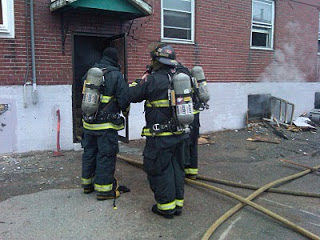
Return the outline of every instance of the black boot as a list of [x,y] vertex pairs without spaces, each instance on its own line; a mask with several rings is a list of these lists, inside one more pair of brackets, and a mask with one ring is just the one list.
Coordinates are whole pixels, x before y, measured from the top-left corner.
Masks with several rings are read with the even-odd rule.
[[172,219],[174,216],[174,211],[167,211],[159,210],[156,204],[154,206],[153,204],[152,211],[152,212],[156,214],[164,217],[168,219]]
[[182,212],[182,207],[176,206],[176,210],[174,214],[176,216],[181,216]]

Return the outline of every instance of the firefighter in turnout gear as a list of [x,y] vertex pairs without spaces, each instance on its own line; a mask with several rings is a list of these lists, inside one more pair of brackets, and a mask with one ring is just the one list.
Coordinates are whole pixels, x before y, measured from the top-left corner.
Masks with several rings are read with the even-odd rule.
[[[82,105],[83,117],[82,121],[83,125],[83,130],[82,147],[85,149],[82,157],[82,186],[85,193],[90,193],[96,191],[98,200],[114,199],[120,196],[120,192],[126,192],[130,190],[124,186],[119,186],[117,181],[114,176],[116,161],[116,156],[119,151],[118,142],[118,131],[124,129],[124,119],[120,114],[121,110],[125,116],[129,108],[128,99],[128,85],[124,79],[120,71],[120,67],[118,63],[118,53],[116,49],[109,47],[104,50],[103,55],[99,63],[96,63],[87,73],[83,78],[84,82],[84,95]],[[94,81],[102,76],[101,85],[97,86],[92,83],[101,81]],[[96,99],[91,106],[92,99]],[[96,100],[100,101],[96,105]],[[96,106],[97,109],[91,110]]]
[[150,52],[152,58],[148,76],[139,81],[134,82],[129,89],[129,98],[130,102],[141,102],[145,100],[145,112],[146,126],[143,128],[141,136],[146,136],[146,144],[143,153],[144,158],[143,161],[144,171],[146,172],[150,187],[152,189],[157,204],[153,205],[151,210],[154,213],[170,219],[177,215],[181,215],[184,201],[184,176],[185,145],[188,135],[183,131],[179,131],[173,118],[173,114],[168,95],[168,88],[170,84],[170,80],[174,76],[176,64],[174,49],[169,45],[159,45],[156,49]]
[[196,179],[196,177],[198,173],[198,141],[199,135],[200,121],[199,117],[200,113],[199,108],[198,98],[196,95],[196,88],[195,84],[192,80],[192,76],[188,68],[183,65],[179,62],[176,69],[177,73],[181,72],[187,74],[190,78],[190,80],[192,83],[193,94],[192,92],[193,105],[194,109],[193,110],[194,116],[194,120],[190,126],[190,132],[189,137],[186,144],[187,150],[187,158],[185,164],[185,168],[184,170],[187,178]]

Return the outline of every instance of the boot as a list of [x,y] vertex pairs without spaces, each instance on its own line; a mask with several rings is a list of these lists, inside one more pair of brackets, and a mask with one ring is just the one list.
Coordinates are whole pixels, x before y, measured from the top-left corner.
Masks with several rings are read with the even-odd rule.
[[156,204],[154,206],[153,204],[152,211],[152,212],[156,214],[164,217],[168,219],[173,219],[174,215],[174,211],[167,211],[159,210]]
[[176,210],[174,214],[176,216],[181,216],[182,212],[182,207],[178,206],[176,206]]
[[89,185],[81,185],[83,186],[83,190],[84,194],[88,194],[94,191],[94,188],[92,184],[87,184]]
[[102,200],[114,199],[119,197],[120,196],[120,192],[117,190],[113,191],[105,192],[101,192],[97,193],[97,200],[101,201]]

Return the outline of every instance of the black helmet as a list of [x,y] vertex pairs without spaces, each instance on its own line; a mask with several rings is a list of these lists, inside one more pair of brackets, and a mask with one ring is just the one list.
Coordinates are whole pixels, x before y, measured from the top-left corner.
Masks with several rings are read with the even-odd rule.
[[163,64],[168,65],[174,66],[178,64],[178,62],[174,59],[176,59],[176,55],[174,50],[170,45],[162,44],[161,44],[152,51],[150,53],[151,58],[156,60]]

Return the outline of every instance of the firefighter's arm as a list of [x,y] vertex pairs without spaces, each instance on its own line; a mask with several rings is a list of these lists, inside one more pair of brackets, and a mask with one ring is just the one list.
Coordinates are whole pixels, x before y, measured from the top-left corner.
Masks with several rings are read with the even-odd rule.
[[114,95],[115,95],[115,98],[120,108],[124,115],[127,115],[129,112],[129,108],[128,91],[128,85],[122,76],[120,72],[117,76],[116,87]]
[[151,76],[147,76],[149,80],[145,79],[139,79],[135,81],[130,85],[129,90],[129,102],[138,103],[136,102],[141,102],[144,100],[146,100],[147,93],[149,84],[150,84]]

